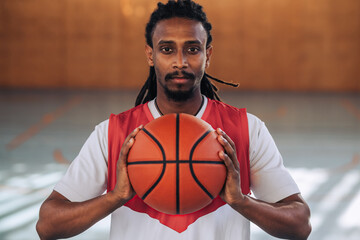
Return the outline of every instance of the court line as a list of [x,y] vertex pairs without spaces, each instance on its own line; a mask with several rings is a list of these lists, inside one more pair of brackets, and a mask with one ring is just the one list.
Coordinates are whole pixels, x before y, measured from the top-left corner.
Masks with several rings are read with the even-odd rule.
[[25,131],[17,136],[11,141],[6,145],[6,149],[10,151],[15,149],[27,141],[32,137],[39,133],[45,127],[53,122],[60,117],[66,112],[82,101],[81,97],[73,97],[64,104],[56,109],[55,111],[46,114],[42,117],[40,121],[36,123],[31,126]]
[[340,180],[324,195],[320,202],[318,202],[319,206],[312,214],[313,231],[317,231],[321,227],[323,227],[328,216],[330,216],[332,212],[337,211],[339,205],[345,205],[343,200],[345,196],[352,192],[353,188],[355,187],[359,180],[359,175],[356,170],[352,170],[346,174],[344,174]]
[[330,173],[339,173],[346,172],[352,169],[353,169],[360,164],[360,154],[356,153],[353,157],[351,161],[337,167],[331,170],[330,169]]
[[343,99],[342,101],[341,99],[341,103],[344,108],[351,114],[355,116],[359,121],[360,119],[360,111],[351,101],[347,99]]
[[287,107],[283,106],[281,108],[280,106],[277,110],[276,115],[279,117],[283,117],[287,115],[288,111]]
[[269,114],[263,116],[262,118],[267,120],[265,121],[271,121],[281,118],[285,117],[288,113],[288,108],[285,106],[280,106],[275,110],[277,111],[272,112]]
[[53,156],[55,161],[60,164],[62,164],[69,165],[70,163],[70,161],[63,156],[65,155],[63,155],[61,150],[59,149],[55,149],[53,152]]

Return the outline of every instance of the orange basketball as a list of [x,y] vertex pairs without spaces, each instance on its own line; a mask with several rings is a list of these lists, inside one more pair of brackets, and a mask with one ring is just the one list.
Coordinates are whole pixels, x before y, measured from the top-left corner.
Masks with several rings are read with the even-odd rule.
[[152,121],[146,125],[137,135],[128,156],[128,170],[129,178],[134,189],[138,196],[143,199],[146,204],[161,212],[169,214],[186,214],[194,212],[208,205],[219,193],[224,185],[226,174],[226,169],[223,161],[219,158],[218,154],[223,148],[217,140],[217,134],[208,123],[191,115],[185,114],[168,114]]

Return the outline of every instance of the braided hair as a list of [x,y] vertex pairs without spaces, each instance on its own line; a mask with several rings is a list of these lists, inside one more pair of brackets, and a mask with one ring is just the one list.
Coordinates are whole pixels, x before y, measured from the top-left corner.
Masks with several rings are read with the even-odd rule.
[[[206,47],[209,47],[212,41],[212,37],[210,32],[213,26],[208,21],[205,13],[202,8],[202,6],[190,0],[170,0],[165,4],[159,2],[158,7],[151,15],[150,19],[146,26],[145,38],[148,45],[153,48],[152,37],[157,23],[162,20],[178,17],[194,20],[201,22],[207,34],[207,38]],[[155,98],[157,94],[157,88],[156,75],[154,67],[150,67],[149,75],[145,83],[141,89],[136,99],[135,106],[145,103]],[[211,79],[217,82],[235,87],[239,84],[224,82],[205,73],[201,81],[201,93],[211,99],[221,100],[217,93],[218,89],[209,79]]]

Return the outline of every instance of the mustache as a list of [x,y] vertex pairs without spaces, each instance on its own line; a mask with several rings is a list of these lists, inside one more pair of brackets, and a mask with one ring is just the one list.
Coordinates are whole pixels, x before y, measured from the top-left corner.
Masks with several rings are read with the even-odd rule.
[[189,79],[193,80],[195,79],[195,75],[191,73],[185,72],[187,71],[181,70],[183,71],[177,71],[170,73],[166,74],[165,79],[167,81],[173,78],[179,77],[179,76]]

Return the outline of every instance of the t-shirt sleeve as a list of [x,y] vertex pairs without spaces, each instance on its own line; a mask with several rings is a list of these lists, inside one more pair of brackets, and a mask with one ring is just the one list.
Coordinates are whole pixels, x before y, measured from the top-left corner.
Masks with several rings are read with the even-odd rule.
[[255,196],[257,198],[264,201],[273,203],[281,200],[289,196],[300,192],[298,187],[288,171],[284,166],[282,157],[271,135],[263,122],[252,114],[248,114],[249,130],[249,136],[250,144],[249,148],[250,160],[250,175],[251,189]]
[[95,129],[91,134],[81,149],[77,157],[73,161],[62,179],[59,181],[53,189],[58,192],[70,200],[70,201],[77,202],[88,200],[98,196],[105,192],[107,184],[107,145],[108,119],[95,127]]

